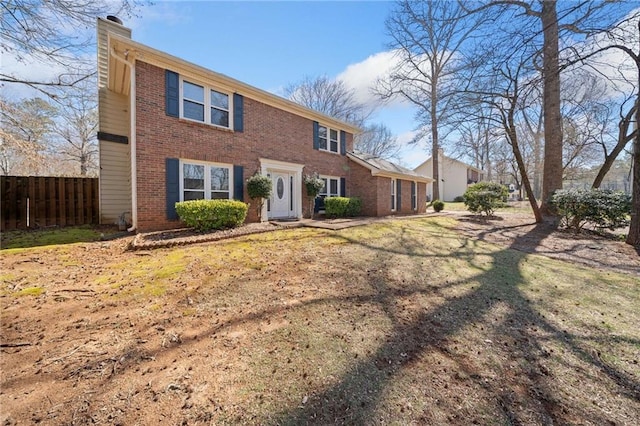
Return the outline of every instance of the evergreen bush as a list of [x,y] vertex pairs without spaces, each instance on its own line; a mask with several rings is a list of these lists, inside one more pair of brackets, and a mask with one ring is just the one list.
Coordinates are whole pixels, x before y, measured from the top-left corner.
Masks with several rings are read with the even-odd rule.
[[620,191],[615,191],[596,189],[569,189],[556,191],[551,197],[551,205],[560,217],[561,225],[578,232],[587,224],[591,224],[598,229],[613,229],[625,226],[629,224],[631,209],[631,197]]
[[324,199],[325,205],[325,215],[328,217],[352,217],[360,215],[362,203],[360,198],[353,197],[349,198],[345,197],[329,197]]
[[474,213],[483,213],[488,216],[492,215],[495,209],[504,205],[504,201],[508,196],[508,189],[503,185],[492,182],[479,182],[468,187],[463,197],[468,210]]
[[178,215],[183,222],[189,226],[201,231],[205,231],[230,228],[236,227],[242,224],[245,220],[248,208],[248,204],[235,200],[193,200],[176,203],[176,210]]

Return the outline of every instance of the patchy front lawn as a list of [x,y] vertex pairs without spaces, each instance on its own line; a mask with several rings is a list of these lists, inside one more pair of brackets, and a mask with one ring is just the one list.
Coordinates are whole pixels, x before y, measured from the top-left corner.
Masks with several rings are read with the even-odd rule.
[[457,232],[458,221],[448,217],[387,221],[337,232],[303,228],[242,237],[234,240],[146,252],[123,252],[124,241],[80,244],[2,252],[2,374],[0,400],[2,422],[58,424],[238,424],[473,424],[640,424],[640,286],[636,275],[581,266],[487,243]]

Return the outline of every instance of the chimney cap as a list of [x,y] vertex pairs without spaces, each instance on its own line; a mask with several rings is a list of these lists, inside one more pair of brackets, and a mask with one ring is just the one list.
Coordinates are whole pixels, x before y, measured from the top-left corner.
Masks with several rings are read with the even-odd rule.
[[114,15],[107,15],[106,19],[110,21],[114,22],[120,25],[123,25],[123,21],[121,19]]

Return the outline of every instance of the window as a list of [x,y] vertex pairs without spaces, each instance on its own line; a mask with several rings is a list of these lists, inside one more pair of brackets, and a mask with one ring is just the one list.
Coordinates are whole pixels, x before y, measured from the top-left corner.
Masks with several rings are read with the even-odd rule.
[[319,176],[324,181],[324,186],[319,193],[319,196],[323,198],[330,197],[335,197],[339,196],[339,178]]
[[392,178],[391,181],[390,191],[391,197],[391,211],[395,211],[396,209],[396,179]]
[[181,117],[184,118],[226,128],[231,128],[230,117],[230,95],[201,85],[184,80],[182,80],[181,101]]
[[232,176],[232,166],[219,164],[190,162],[183,161],[180,169],[181,173],[180,181],[181,183],[181,201],[201,199],[231,199],[232,195],[230,183]]
[[413,181],[411,184],[412,208],[413,211],[417,210],[417,182]]
[[331,152],[338,153],[338,146],[339,148],[338,139],[339,131],[329,128],[325,126],[320,125],[318,128],[318,146],[320,150],[330,151]]

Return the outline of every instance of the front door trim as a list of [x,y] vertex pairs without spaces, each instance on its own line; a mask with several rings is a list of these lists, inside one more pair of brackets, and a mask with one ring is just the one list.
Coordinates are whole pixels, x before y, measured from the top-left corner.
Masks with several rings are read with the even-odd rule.
[[[302,218],[302,172],[305,165],[263,158],[260,158],[261,174],[265,176],[269,174],[280,172],[287,173],[293,177],[293,187],[290,196],[293,202],[293,208],[290,213],[294,218]],[[267,203],[265,203],[261,215],[263,220],[268,220]]]

